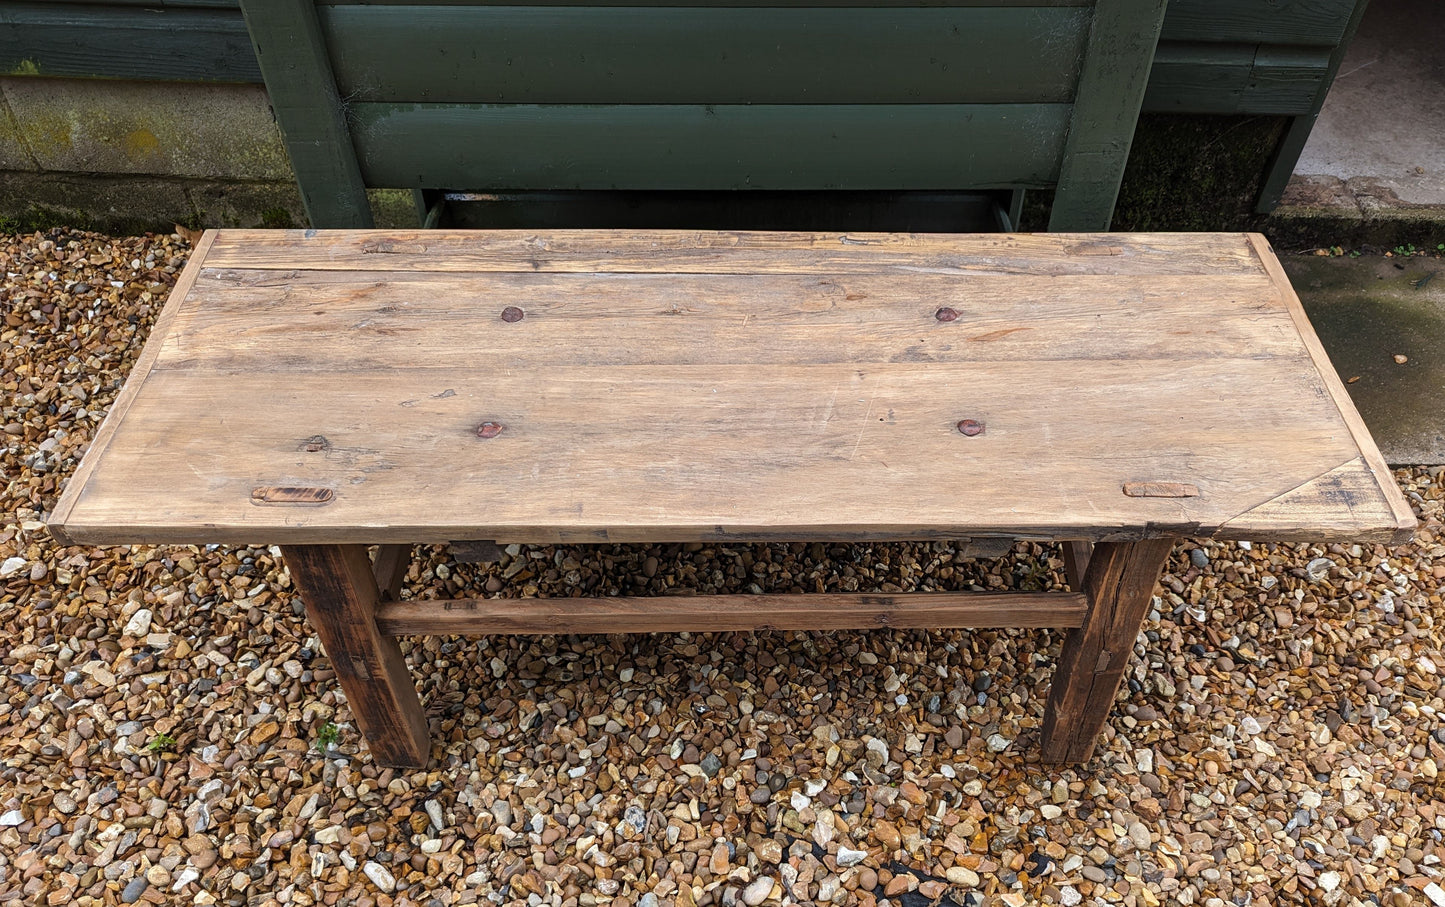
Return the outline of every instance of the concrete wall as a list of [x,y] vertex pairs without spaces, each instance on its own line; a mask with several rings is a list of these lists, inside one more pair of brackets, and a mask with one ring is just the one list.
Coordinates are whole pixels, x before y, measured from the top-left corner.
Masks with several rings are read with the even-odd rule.
[[[0,222],[19,228],[58,222],[118,232],[166,229],[177,222],[191,226],[287,226],[307,222],[286,153],[263,87],[255,85],[19,77],[0,77]],[[373,199],[380,225],[415,225],[415,216],[409,193],[379,191]]]

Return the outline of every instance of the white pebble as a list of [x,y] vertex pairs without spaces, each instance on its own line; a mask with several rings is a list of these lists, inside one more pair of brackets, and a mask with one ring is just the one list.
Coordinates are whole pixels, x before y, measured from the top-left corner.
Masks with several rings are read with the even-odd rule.
[[856,865],[867,857],[867,851],[855,850],[845,847],[840,847],[837,856],[837,862],[840,867],[844,867]]
[[154,613],[149,609],[141,608],[134,613],[124,627],[122,632],[123,636],[138,637],[145,636],[149,631]]
[[1246,714],[1241,720],[1239,725],[1240,729],[1244,734],[1252,736],[1262,733],[1262,728],[1258,721],[1252,716]]
[[1000,753],[1008,749],[1012,741],[996,733],[989,736],[986,742],[988,750],[995,753]]
[[373,861],[367,861],[362,868],[363,872],[378,888],[387,893],[393,892],[395,885],[395,879],[391,872],[380,864]]
[[1423,892],[1437,907],[1445,907],[1445,889],[1442,889],[1438,884],[1431,882],[1424,887]]
[[1082,902],[1082,896],[1076,889],[1071,886],[1065,886],[1060,889],[1061,904],[1065,907],[1075,907]]
[[0,827],[14,827],[23,824],[25,820],[23,813],[18,809],[12,809],[0,815]]
[[742,901],[750,907],[756,907],[764,902],[772,892],[774,882],[771,877],[763,876],[755,880],[746,887],[742,894]]
[[1327,893],[1334,891],[1338,888],[1341,880],[1340,874],[1336,871],[1327,871],[1318,876],[1318,887]]
[[0,577],[7,577],[18,572],[24,568],[27,563],[25,559],[20,557],[10,557],[0,564]]

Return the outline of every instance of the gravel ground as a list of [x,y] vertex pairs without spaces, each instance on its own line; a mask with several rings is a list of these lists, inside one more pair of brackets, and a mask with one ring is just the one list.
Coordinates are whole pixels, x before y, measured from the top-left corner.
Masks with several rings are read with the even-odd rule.
[[[405,775],[373,765],[274,549],[60,547],[42,522],[116,392],[190,247],[180,236],[129,238],[58,232],[0,239],[4,521],[0,528],[0,630],[8,642],[0,722],[0,904],[442,905],[480,903],[699,907],[710,904],[1207,904],[1442,905],[1442,639],[1442,471],[1406,468],[1397,474],[1423,522],[1417,543],[1400,548],[1194,544],[1177,547],[1107,732],[1089,765],[1063,771],[1037,765],[1038,725],[1060,634],[1036,631],[797,633],[413,640],[406,646],[441,749],[433,771]],[[457,565],[444,549],[420,549],[408,577],[408,595],[867,590],[1053,588],[1064,582],[1057,549],[1021,543],[1006,559],[974,562],[942,544],[513,547],[498,565]]]

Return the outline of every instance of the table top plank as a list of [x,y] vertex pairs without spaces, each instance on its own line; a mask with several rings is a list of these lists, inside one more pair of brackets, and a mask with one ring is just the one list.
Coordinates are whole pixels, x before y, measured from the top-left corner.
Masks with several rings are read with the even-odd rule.
[[[995,536],[1101,540],[1184,534],[1262,540],[1400,540],[1414,522],[1266,246],[1244,235],[888,236],[875,244],[838,244],[836,235],[589,233],[219,232],[198,249],[117,406],[51,519],[61,536],[95,544],[433,542],[480,538],[535,542],[921,539]],[[456,252],[435,272],[416,267],[419,246]],[[1188,497],[1132,496],[1124,488],[1192,488]],[[931,258],[953,269],[945,275],[888,263]],[[737,248],[772,268],[727,271]],[[527,251],[541,242],[558,266],[534,268]],[[1101,260],[1127,265],[1116,279],[1096,270]],[[502,321],[499,302],[523,309],[521,320]],[[984,423],[977,437],[958,431],[962,418]],[[248,245],[267,267],[241,268]],[[875,274],[858,264],[872,254],[885,262]],[[407,251],[358,252],[376,241]],[[935,317],[944,303],[958,312],[951,322]],[[1017,276],[995,270],[1006,256]]]

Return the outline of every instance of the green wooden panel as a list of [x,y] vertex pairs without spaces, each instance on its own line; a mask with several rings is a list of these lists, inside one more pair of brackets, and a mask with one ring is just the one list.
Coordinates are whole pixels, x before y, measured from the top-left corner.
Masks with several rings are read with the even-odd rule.
[[1086,57],[1072,114],[1049,224],[1050,231],[1108,231],[1160,31],[1166,0],[1099,0],[1094,14]]
[[0,73],[68,77],[101,77],[135,79],[259,82],[261,77],[246,29],[237,11],[188,5],[147,10],[133,6],[47,2],[0,2]]
[[1165,41],[1309,45],[1333,47],[1341,42],[1357,0],[1171,0],[1161,39]]
[[[940,7],[1092,7],[1096,0],[535,0],[530,6],[567,7],[709,7],[799,8],[870,7],[885,8]],[[437,6],[500,6],[515,5],[517,0],[316,0],[318,6],[399,6],[414,7]]]
[[1156,53],[1143,107],[1150,112],[1217,114],[1298,115],[1308,112],[1325,79],[1330,57],[1329,48],[1230,45],[1191,45],[1161,44]]
[[479,106],[358,104],[351,107],[358,153],[369,186],[482,190],[535,189],[971,189],[1045,186],[1054,182],[1070,108],[1066,105],[797,105]]
[[243,0],[242,7],[246,22],[312,226],[330,228],[367,228],[374,223],[322,39],[313,0]]
[[701,9],[534,7],[321,7],[320,16],[341,95],[354,102],[598,104],[669,103],[1065,103],[1072,100],[1091,14],[1085,9]]

